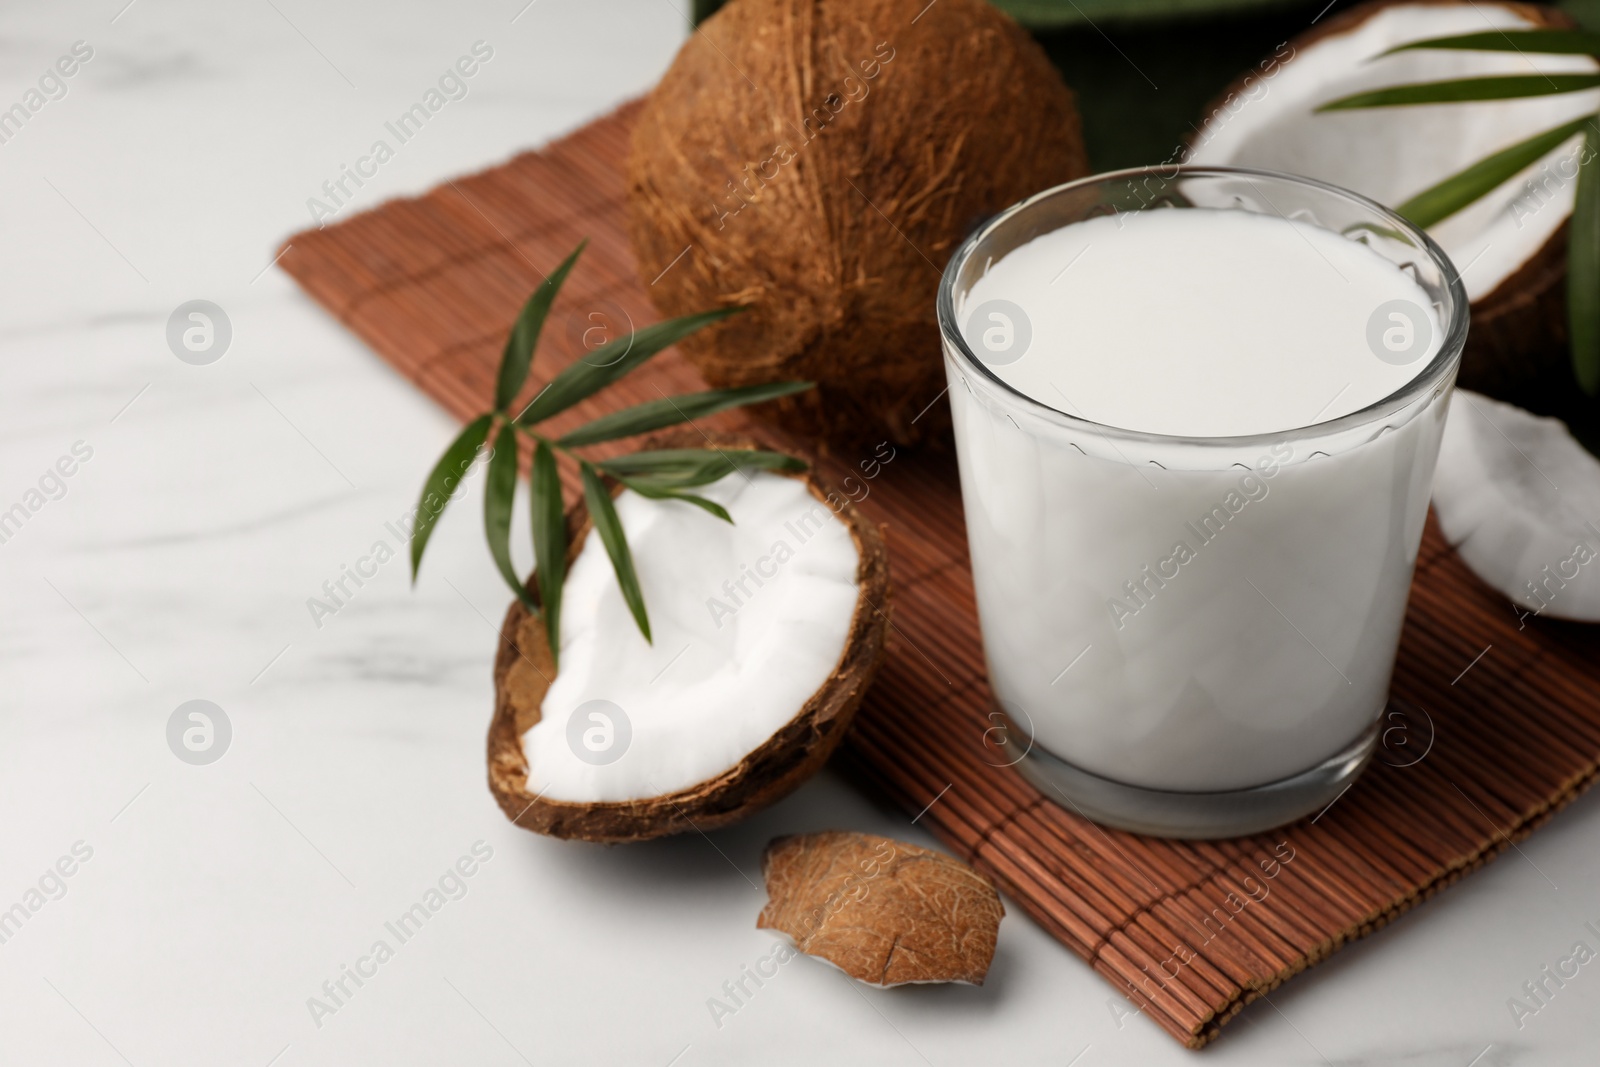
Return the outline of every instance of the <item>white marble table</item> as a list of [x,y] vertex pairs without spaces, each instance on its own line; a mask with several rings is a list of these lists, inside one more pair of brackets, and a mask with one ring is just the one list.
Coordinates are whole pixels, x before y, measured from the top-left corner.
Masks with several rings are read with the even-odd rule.
[[[309,222],[306,203],[477,40],[494,50],[468,87],[352,197],[352,211],[492,163],[577,125],[653,82],[686,32],[676,0],[624,0],[316,5],[300,0],[105,0],[92,4],[11,5],[0,17],[0,108],[19,101],[80,40],[94,52],[0,149],[4,228],[0,282],[0,511],[24,505],[0,552],[0,907],[26,911],[0,946],[0,1064],[682,1064],[1177,1064],[1192,1058],[1013,908],[986,987],[863,990],[811,960],[794,960],[718,1027],[706,1002],[772,943],[757,929],[759,850],[776,833],[845,826],[927,841],[917,828],[830,775],[734,830],[612,850],[540,839],[509,826],[482,783],[494,626],[506,602],[471,506],[445,520],[415,592],[397,558],[318,627],[305,602],[386,534],[453,430],[448,419],[268,265],[280,239]],[[1566,952],[1600,914],[1600,798],[1588,797],[1492,867],[1248,1010],[1204,1058],[1226,1064],[1589,1064],[1600,1058],[1600,964],[1586,967],[1519,1029],[1506,1001]],[[306,1005],[475,844],[493,854],[426,926],[320,1019]],[[198,366],[177,360],[164,339],[169,314],[189,299],[213,300],[231,320],[232,342],[220,361]],[[190,699],[215,701],[233,727],[226,755],[208,766],[185,764],[167,747],[168,718]]]

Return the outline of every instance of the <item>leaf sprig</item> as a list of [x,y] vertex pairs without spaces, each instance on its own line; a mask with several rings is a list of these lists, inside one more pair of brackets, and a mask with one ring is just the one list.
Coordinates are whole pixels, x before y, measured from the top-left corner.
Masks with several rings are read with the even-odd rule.
[[[657,323],[601,345],[554,376],[520,412],[510,408],[529,378],[541,330],[559,291],[587,243],[583,242],[534,290],[511,327],[499,367],[492,410],[473,419],[450,444],[423,484],[411,546],[412,578],[415,582],[424,550],[463,470],[486,444],[494,446],[486,474],[484,525],[491,557],[509,587],[531,611],[542,611],[553,662],[558,662],[561,606],[568,547],[558,456],[577,464],[585,504],[636,624],[647,641],[652,637],[641,587],[607,478],[648,498],[686,501],[731,524],[732,518],[720,504],[690,491],[737,471],[761,469],[790,472],[806,470],[805,462],[781,453],[754,449],[657,449],[593,460],[573,449],[639,435],[745,405],[767,401],[813,388],[811,382],[780,382],[672,396],[614,411],[555,438],[542,430],[542,423],[602,390],[686,336],[742,310],[733,306]],[[533,601],[510,556],[510,530],[519,473],[519,435],[534,443],[530,480],[531,527],[539,601]]]
[[[1568,245],[1567,310],[1573,372],[1583,392],[1591,397],[1600,392],[1600,114],[1592,114],[1539,133],[1495,153],[1417,194],[1395,210],[1420,227],[1428,228],[1471,205],[1575,135],[1584,134]],[[1556,74],[1488,76],[1396,86],[1354,94],[1322,105],[1317,111],[1501,100],[1585,91],[1600,85],[1600,74]],[[1381,54],[1430,49],[1600,56],[1600,34],[1575,30],[1535,29],[1482,32],[1410,42]]]

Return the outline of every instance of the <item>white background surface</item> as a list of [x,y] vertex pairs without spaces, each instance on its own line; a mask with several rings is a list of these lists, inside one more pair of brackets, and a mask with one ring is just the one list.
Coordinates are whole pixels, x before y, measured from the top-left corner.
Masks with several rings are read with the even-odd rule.
[[[577,125],[654,82],[686,31],[672,0],[549,0],[482,3],[323,6],[295,0],[107,2],[8,6],[0,18],[0,106],[10,106],[75,39],[91,43],[95,58],[0,153],[0,510],[15,502],[80,439],[94,455],[0,552],[0,908],[8,907],[80,839],[94,854],[0,951],[0,1063],[11,1064],[722,1064],[1166,1064],[1192,1060],[1093,973],[1012,908],[984,988],[861,989],[814,961],[795,959],[719,1029],[706,1002],[773,942],[757,929],[760,848],[775,834],[838,826],[927,839],[829,774],[738,829],[613,850],[540,839],[509,826],[482,781],[492,647],[506,595],[483,550],[475,501],[446,518],[415,592],[397,558],[318,630],[305,603],[403,515],[453,424],[268,264],[280,240],[310,222],[305,203],[479,38],[496,50],[464,100],[450,104],[357,195],[356,209],[489,165]],[[1519,1031],[1505,1001],[1568,949],[1600,915],[1600,803],[1591,795],[1492,867],[1249,1009],[1203,1057],[1216,1064],[1404,1064],[1408,1067],[1595,1063],[1600,1026],[1600,963],[1591,964]],[[461,899],[448,905],[319,1029],[305,1004],[480,838],[495,850]],[[194,297],[217,301],[233,320],[232,348],[211,367],[179,363],[163,339],[169,313]],[[166,748],[167,717],[191,698],[216,700],[231,718],[235,738],[220,763],[189,767]]]

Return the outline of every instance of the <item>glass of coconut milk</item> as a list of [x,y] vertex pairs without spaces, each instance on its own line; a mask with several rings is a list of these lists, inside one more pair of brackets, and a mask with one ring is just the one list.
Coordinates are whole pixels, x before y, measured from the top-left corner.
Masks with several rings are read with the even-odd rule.
[[1442,430],[1469,318],[1460,276],[1428,236],[1374,201],[1316,181],[1246,169],[1166,167],[1100,175],[1043,192],[988,221],[952,256],[937,297],[977,601],[991,685],[1018,766],[1050,799],[1102,823],[1163,836],[1225,837],[1271,828],[1331,804],[1370,760],[1379,735]]

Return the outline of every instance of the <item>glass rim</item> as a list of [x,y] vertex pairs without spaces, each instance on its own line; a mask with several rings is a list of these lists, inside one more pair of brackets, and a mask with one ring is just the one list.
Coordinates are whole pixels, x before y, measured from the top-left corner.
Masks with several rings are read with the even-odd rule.
[[[1137,443],[1233,448],[1246,448],[1314,434],[1332,435],[1363,426],[1402,410],[1433,389],[1454,370],[1464,347],[1470,321],[1470,306],[1461,277],[1450,258],[1427,232],[1377,201],[1334,184],[1294,174],[1258,168],[1177,164],[1128,168],[1095,174],[1051,187],[1014,204],[982,223],[956,248],[941,275],[935,307],[944,344],[967,369],[977,372],[984,385],[999,390],[1000,398],[1064,429],[1083,429]],[[1166,183],[1187,178],[1243,176],[1315,188],[1370,210],[1422,249],[1443,274],[1451,306],[1439,349],[1431,361],[1403,385],[1363,408],[1329,419],[1267,432],[1225,436],[1166,434],[1133,429],[1071,415],[1037,399],[1006,382],[972,352],[957,323],[954,294],[955,279],[983,242],[1004,224],[1046,200],[1087,186],[1126,182],[1154,175]]]

